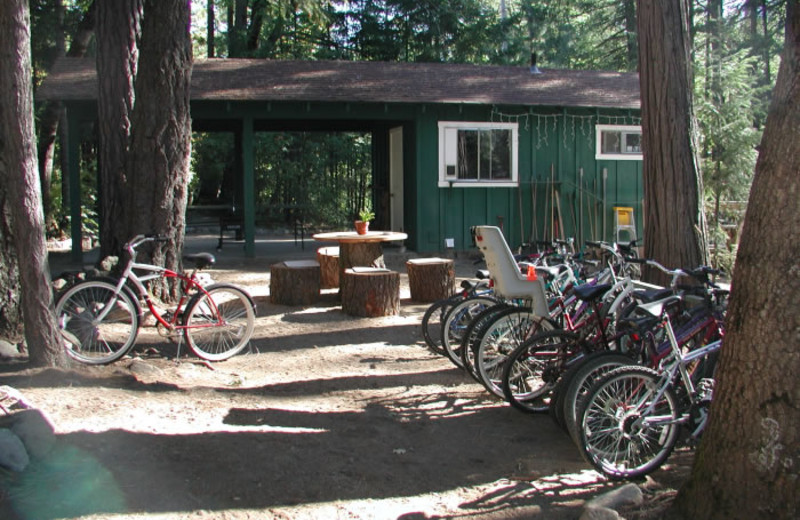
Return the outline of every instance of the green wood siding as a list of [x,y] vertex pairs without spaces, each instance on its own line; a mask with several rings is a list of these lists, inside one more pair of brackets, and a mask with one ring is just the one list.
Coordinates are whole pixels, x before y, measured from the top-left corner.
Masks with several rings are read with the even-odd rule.
[[[445,238],[454,238],[456,249],[467,249],[471,246],[470,227],[476,225],[496,225],[502,227],[512,249],[527,241],[571,237],[580,240],[613,240],[613,206],[633,207],[638,231],[641,236],[641,202],[643,197],[641,161],[599,161],[595,159],[595,125],[611,117],[618,124],[639,124],[628,112],[568,111],[542,107],[525,110],[518,107],[484,107],[440,106],[420,112],[417,122],[418,179],[417,196],[417,213],[422,226],[411,246],[421,252],[434,252],[443,250]],[[516,121],[519,125],[519,187],[438,187],[438,121]]]
[[[509,244],[514,249],[527,240],[542,240],[554,237],[573,237],[580,241],[588,239],[613,240],[613,206],[634,207],[638,235],[642,234],[642,161],[599,161],[595,159],[595,124],[640,124],[638,111],[537,107],[434,104],[192,101],[192,120],[198,129],[240,132],[243,189],[248,190],[253,181],[252,141],[256,132],[290,130],[370,131],[377,136],[375,170],[382,185],[386,184],[388,152],[384,133],[400,125],[403,129],[404,230],[409,236],[407,247],[420,253],[438,253],[444,250],[445,238],[453,238],[457,251],[471,248],[470,227],[476,225],[502,225]],[[518,174],[518,187],[439,187],[439,158],[438,125],[442,121],[517,122],[519,126]],[[93,104],[69,103],[70,122],[94,120],[96,112]],[[253,222],[245,224],[248,255],[252,252]],[[245,196],[245,215],[253,215],[252,199]],[[69,153],[77,154],[78,138],[73,138]],[[555,216],[554,207],[560,207],[560,219]]]

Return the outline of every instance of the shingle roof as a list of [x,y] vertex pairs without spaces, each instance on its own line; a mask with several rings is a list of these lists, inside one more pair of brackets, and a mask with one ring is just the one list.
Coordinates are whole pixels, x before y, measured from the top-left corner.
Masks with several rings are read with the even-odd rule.
[[[331,61],[289,61],[234,59],[195,60],[192,73],[191,100],[410,103],[448,103],[613,108],[638,109],[640,105],[638,74],[600,71],[543,69],[542,74],[531,74],[527,67],[426,63]],[[35,94],[37,100],[62,100],[67,101],[94,100],[97,96],[97,79],[94,59],[61,58]]]

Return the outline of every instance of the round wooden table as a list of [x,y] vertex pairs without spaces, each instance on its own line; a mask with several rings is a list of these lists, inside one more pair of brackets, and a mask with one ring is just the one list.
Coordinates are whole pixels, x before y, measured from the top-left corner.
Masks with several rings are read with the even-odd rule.
[[370,231],[365,234],[361,235],[353,231],[331,232],[313,234],[313,239],[322,242],[337,242],[340,247],[339,265],[341,274],[346,269],[354,267],[368,267],[385,268],[382,245],[383,242],[401,241],[407,239],[407,233],[388,231]]

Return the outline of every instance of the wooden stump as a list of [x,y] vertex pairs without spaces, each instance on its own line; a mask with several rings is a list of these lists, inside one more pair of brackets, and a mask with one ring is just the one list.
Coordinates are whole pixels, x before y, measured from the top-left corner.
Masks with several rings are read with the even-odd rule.
[[341,268],[340,272],[352,267],[362,267],[385,268],[385,264],[381,242],[342,242],[340,245],[340,264]]
[[319,296],[320,286],[320,266],[315,260],[299,260],[297,261],[287,261],[271,265],[270,297],[272,303],[284,305],[309,305],[315,302]]
[[455,290],[455,276],[454,261],[449,259],[435,258],[421,258],[408,260],[406,264],[410,287],[411,299],[417,302],[433,302],[451,296]]
[[317,261],[319,262],[321,275],[321,288],[324,289],[338,288],[340,284],[340,274],[339,247],[332,246],[319,248],[317,252]]
[[346,269],[341,280],[341,294],[343,311],[353,316],[370,317],[375,317],[395,315],[399,313],[399,292],[400,280],[399,273],[386,269],[376,268],[356,267],[350,269]]

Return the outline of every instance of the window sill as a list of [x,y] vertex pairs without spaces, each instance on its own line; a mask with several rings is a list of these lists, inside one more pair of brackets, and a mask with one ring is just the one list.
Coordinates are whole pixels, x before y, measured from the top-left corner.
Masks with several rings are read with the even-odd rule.
[[492,182],[482,181],[473,181],[455,180],[451,181],[443,180],[439,180],[438,187],[443,188],[514,188],[518,186],[518,183],[514,181],[496,181]]
[[642,161],[644,155],[632,153],[630,154],[597,154],[595,157],[596,160],[608,160],[621,161],[619,160]]

